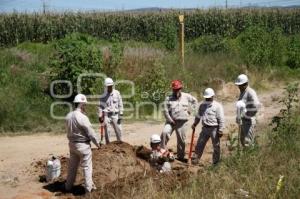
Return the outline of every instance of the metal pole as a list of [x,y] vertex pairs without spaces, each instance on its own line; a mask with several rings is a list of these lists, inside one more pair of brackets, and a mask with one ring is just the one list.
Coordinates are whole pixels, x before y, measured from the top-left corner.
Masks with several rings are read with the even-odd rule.
[[182,66],[184,66],[184,15],[179,15],[180,28],[179,33],[180,39],[179,37],[180,41],[180,57]]

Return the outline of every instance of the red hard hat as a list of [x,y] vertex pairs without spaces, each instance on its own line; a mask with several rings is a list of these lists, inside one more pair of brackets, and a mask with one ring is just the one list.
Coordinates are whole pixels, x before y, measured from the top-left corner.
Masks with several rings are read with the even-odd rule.
[[181,81],[179,80],[173,80],[172,83],[172,89],[181,89],[183,86]]

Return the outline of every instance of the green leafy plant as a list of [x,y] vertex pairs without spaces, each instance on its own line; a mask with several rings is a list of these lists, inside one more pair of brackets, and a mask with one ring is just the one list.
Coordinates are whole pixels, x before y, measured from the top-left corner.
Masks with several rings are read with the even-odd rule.
[[247,29],[243,33],[239,35],[238,39],[240,48],[240,54],[242,58],[246,63],[248,65],[266,65],[269,63],[269,59],[271,52],[270,53],[269,42],[269,35],[267,31],[263,28],[258,26],[253,26]]
[[[90,36],[79,34],[72,34],[61,40],[59,40],[55,46],[56,52],[52,60],[52,80],[69,80],[73,85],[74,91],[74,95],[77,91],[77,79],[81,74],[86,73],[97,73],[102,72],[103,68],[102,59],[102,53],[100,48],[94,45],[94,39]],[[90,77],[82,83],[82,92],[86,94],[90,94],[91,92],[92,86],[96,79],[97,78]],[[68,85],[64,84],[58,84],[54,89],[57,94],[64,94],[68,93]]]
[[175,23],[171,22],[169,23],[166,24],[168,25],[165,25],[162,32],[162,36],[161,40],[165,47],[169,50],[173,50],[175,49],[178,42],[178,38],[177,34],[178,30],[176,27]]
[[157,104],[161,103],[165,98],[165,94],[167,89],[168,83],[166,77],[166,75],[165,66],[160,63],[156,62],[154,62],[152,67],[147,68],[144,74],[139,77],[137,81],[137,85],[139,85],[139,94],[142,94],[143,92],[147,92],[148,96],[147,98],[151,101]]
[[278,27],[275,28],[275,29],[270,32],[269,47],[270,51],[269,62],[272,66],[281,66],[283,65],[284,57],[286,53],[286,41],[282,33],[282,29]]
[[295,35],[297,36],[293,36],[290,41],[288,46],[288,50],[287,57],[288,55],[287,64],[290,68],[300,68],[300,35]]
[[206,36],[202,36],[198,38],[192,43],[191,48],[192,48],[194,52],[199,53],[205,53],[203,54],[209,53],[224,52],[228,51],[228,48],[222,37],[217,35],[210,35]]
[[[271,125],[275,126],[274,127],[273,130],[273,134],[271,134],[271,142],[273,146],[281,149],[282,150],[287,150],[297,146],[296,142],[298,141],[299,135],[300,124],[299,123],[299,118],[295,116],[297,115],[299,110],[298,109],[298,101],[299,103],[298,94],[298,90],[299,84],[297,83],[293,83],[295,84],[289,84],[286,88],[286,92],[287,94],[285,98],[284,98],[280,101],[284,106],[284,108],[280,110],[280,114],[277,116],[273,117]],[[299,146],[298,149],[300,149]]]
[[112,45],[107,48],[104,52],[104,59],[103,63],[104,67],[104,71],[105,71],[107,75],[113,78],[116,78],[117,72],[119,68],[118,67],[120,64],[123,58],[124,50],[124,46],[117,38],[113,38],[112,43]]

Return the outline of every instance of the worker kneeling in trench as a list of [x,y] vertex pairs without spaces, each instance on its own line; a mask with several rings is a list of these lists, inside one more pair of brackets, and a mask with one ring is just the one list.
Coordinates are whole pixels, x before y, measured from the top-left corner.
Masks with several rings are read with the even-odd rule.
[[161,139],[159,135],[155,134],[151,136],[150,141],[151,150],[150,159],[149,161],[151,166],[155,168],[162,173],[165,172],[169,172],[171,171],[171,167],[170,162],[173,162],[175,158],[171,150],[168,150],[161,148]]

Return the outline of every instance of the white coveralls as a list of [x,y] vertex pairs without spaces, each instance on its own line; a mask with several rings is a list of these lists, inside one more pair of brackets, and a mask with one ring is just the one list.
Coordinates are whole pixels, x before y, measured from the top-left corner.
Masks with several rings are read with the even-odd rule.
[[90,142],[91,141],[98,147],[100,147],[99,142],[99,138],[95,133],[87,116],[83,114],[78,107],[76,110],[69,113],[66,117],[66,122],[67,136],[69,140],[70,158],[68,168],[68,173],[66,182],[65,186],[66,190],[70,191],[76,179],[77,170],[80,162],[83,169],[85,180],[85,187],[86,191],[90,192],[95,186],[92,179],[92,154]]
[[242,118],[241,135],[240,134],[241,144],[244,146],[249,146],[253,144],[255,136],[254,132],[256,123],[256,115],[258,111],[260,104],[256,93],[253,89],[248,86],[244,92],[240,94],[240,96],[238,100],[242,100],[246,105],[246,113],[244,117]]
[[[181,92],[181,95],[178,100],[174,94],[173,94],[167,97],[164,103],[164,116],[165,114],[166,121],[161,137],[162,141],[161,143],[161,147],[165,149],[168,141],[174,130],[175,130],[177,138],[177,155],[178,159],[184,159],[185,153],[185,143],[186,137],[185,133],[187,129],[187,125],[188,118],[190,114],[189,110],[191,107],[194,111],[195,110],[197,105],[197,99],[191,95],[187,93]],[[176,122],[173,125],[172,122]]]
[[209,102],[204,101],[199,107],[198,113],[195,118],[195,124],[198,124],[202,118],[202,130],[198,139],[195,149],[196,156],[200,159],[203,153],[206,144],[209,138],[211,138],[213,146],[213,164],[216,164],[220,159],[220,140],[218,132],[220,131],[223,132],[224,126],[224,115],[223,106],[219,103],[215,101]]
[[120,115],[123,115],[123,105],[122,98],[119,91],[114,89],[111,93],[105,92],[100,99],[100,103],[99,105],[98,112],[99,118],[103,117],[104,115],[104,124],[105,140],[107,145],[110,141],[110,132],[108,128],[108,124],[110,124],[114,130],[116,135],[117,140],[120,141],[122,140],[122,131],[121,126],[118,122]]

